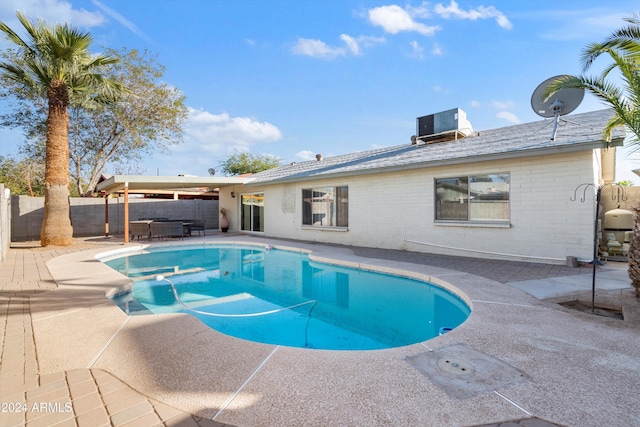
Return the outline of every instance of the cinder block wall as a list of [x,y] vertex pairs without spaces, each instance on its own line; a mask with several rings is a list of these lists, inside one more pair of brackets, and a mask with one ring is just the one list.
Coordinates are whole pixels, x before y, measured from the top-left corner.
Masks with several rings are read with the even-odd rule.
[[[122,235],[124,228],[124,203],[123,198],[106,198],[107,204],[104,198],[70,198],[72,224],[75,237],[105,235],[105,213],[108,208],[109,230],[110,235]],[[129,220],[150,217],[162,217],[170,219],[179,219],[204,220],[206,229],[218,229],[218,200],[198,200],[141,199],[129,198]],[[18,196],[13,196],[11,206],[11,241],[20,241],[39,240],[43,216],[44,198],[40,197]]]
[[633,212],[633,208],[640,208],[640,186],[629,186],[623,187],[607,185],[602,188],[601,195],[602,214],[610,210],[618,208],[628,210]]
[[9,190],[5,188],[3,184],[0,184],[0,261],[5,261],[7,253],[10,246],[11,238],[11,200]]

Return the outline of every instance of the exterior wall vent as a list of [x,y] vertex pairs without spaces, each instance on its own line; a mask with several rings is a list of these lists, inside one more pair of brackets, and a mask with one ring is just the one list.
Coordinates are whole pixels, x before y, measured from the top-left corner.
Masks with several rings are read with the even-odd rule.
[[466,113],[459,108],[455,108],[434,114],[418,117],[416,121],[416,139],[412,138],[412,144],[418,145],[422,142],[426,144],[455,140],[459,138],[463,138],[474,132],[470,123],[466,118]]

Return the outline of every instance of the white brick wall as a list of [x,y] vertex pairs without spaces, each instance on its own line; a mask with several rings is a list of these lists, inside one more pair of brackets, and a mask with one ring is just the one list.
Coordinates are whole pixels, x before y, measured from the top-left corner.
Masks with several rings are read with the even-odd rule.
[[[564,263],[567,256],[576,256],[580,259],[590,260],[592,256],[594,210],[594,191],[588,191],[586,202],[581,202],[582,191],[574,202],[570,200],[576,187],[583,183],[592,183],[600,171],[594,171],[594,157],[591,151],[574,153],[548,155],[383,173],[264,186],[235,187],[236,199],[230,198],[230,191],[221,191],[221,206],[228,207],[232,230],[238,230],[240,194],[263,191],[265,195],[265,235],[269,236],[336,243],[341,244],[460,255],[505,258],[536,257],[532,261]],[[434,178],[509,172],[511,180],[510,227],[501,228],[481,226],[453,226],[434,223]],[[302,228],[301,196],[303,188],[349,185],[349,226],[346,232]],[[478,251],[496,252],[507,255],[494,255],[448,249],[406,242],[404,238],[431,244]]]

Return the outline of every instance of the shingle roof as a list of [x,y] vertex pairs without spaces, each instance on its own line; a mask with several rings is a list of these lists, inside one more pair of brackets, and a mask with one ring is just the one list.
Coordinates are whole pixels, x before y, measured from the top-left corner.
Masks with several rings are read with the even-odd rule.
[[[254,175],[251,184],[300,180],[367,173],[381,172],[387,170],[407,169],[448,164],[463,163],[494,159],[542,154],[546,152],[573,151],[597,148],[603,146],[602,130],[612,116],[610,109],[561,117],[559,122],[555,139],[551,141],[554,119],[549,119],[501,128],[477,132],[465,138],[452,141],[421,145],[406,144],[330,157],[320,161],[314,160],[277,167]],[[614,145],[620,145],[626,133],[621,129],[617,129],[613,135]]]

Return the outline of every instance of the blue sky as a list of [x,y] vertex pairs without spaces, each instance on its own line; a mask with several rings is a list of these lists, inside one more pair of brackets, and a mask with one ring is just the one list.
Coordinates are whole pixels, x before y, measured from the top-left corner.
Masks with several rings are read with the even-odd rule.
[[[318,152],[327,157],[367,149],[409,143],[417,117],[454,108],[462,108],[476,131],[542,119],[531,110],[531,93],[545,79],[560,74],[580,74],[580,53],[586,44],[601,40],[623,24],[622,18],[639,11],[637,1],[470,0],[414,1],[324,0],[153,0],[3,0],[0,4],[0,19],[17,30],[16,9],[52,23],[66,21],[94,35],[96,53],[103,47],[149,49],[166,68],[165,81],[184,92],[190,112],[183,144],[173,147],[170,153],[151,156],[139,167],[148,175],[207,175],[208,168],[217,166],[236,150],[246,150],[256,154],[272,154],[287,162],[313,159]],[[17,131],[0,130],[0,155],[15,154],[22,135]],[[618,179],[640,179],[627,169],[640,167],[640,161],[627,154],[619,157]],[[589,93],[575,113],[593,111],[604,107]],[[593,69],[594,73],[608,62],[604,57]]]

